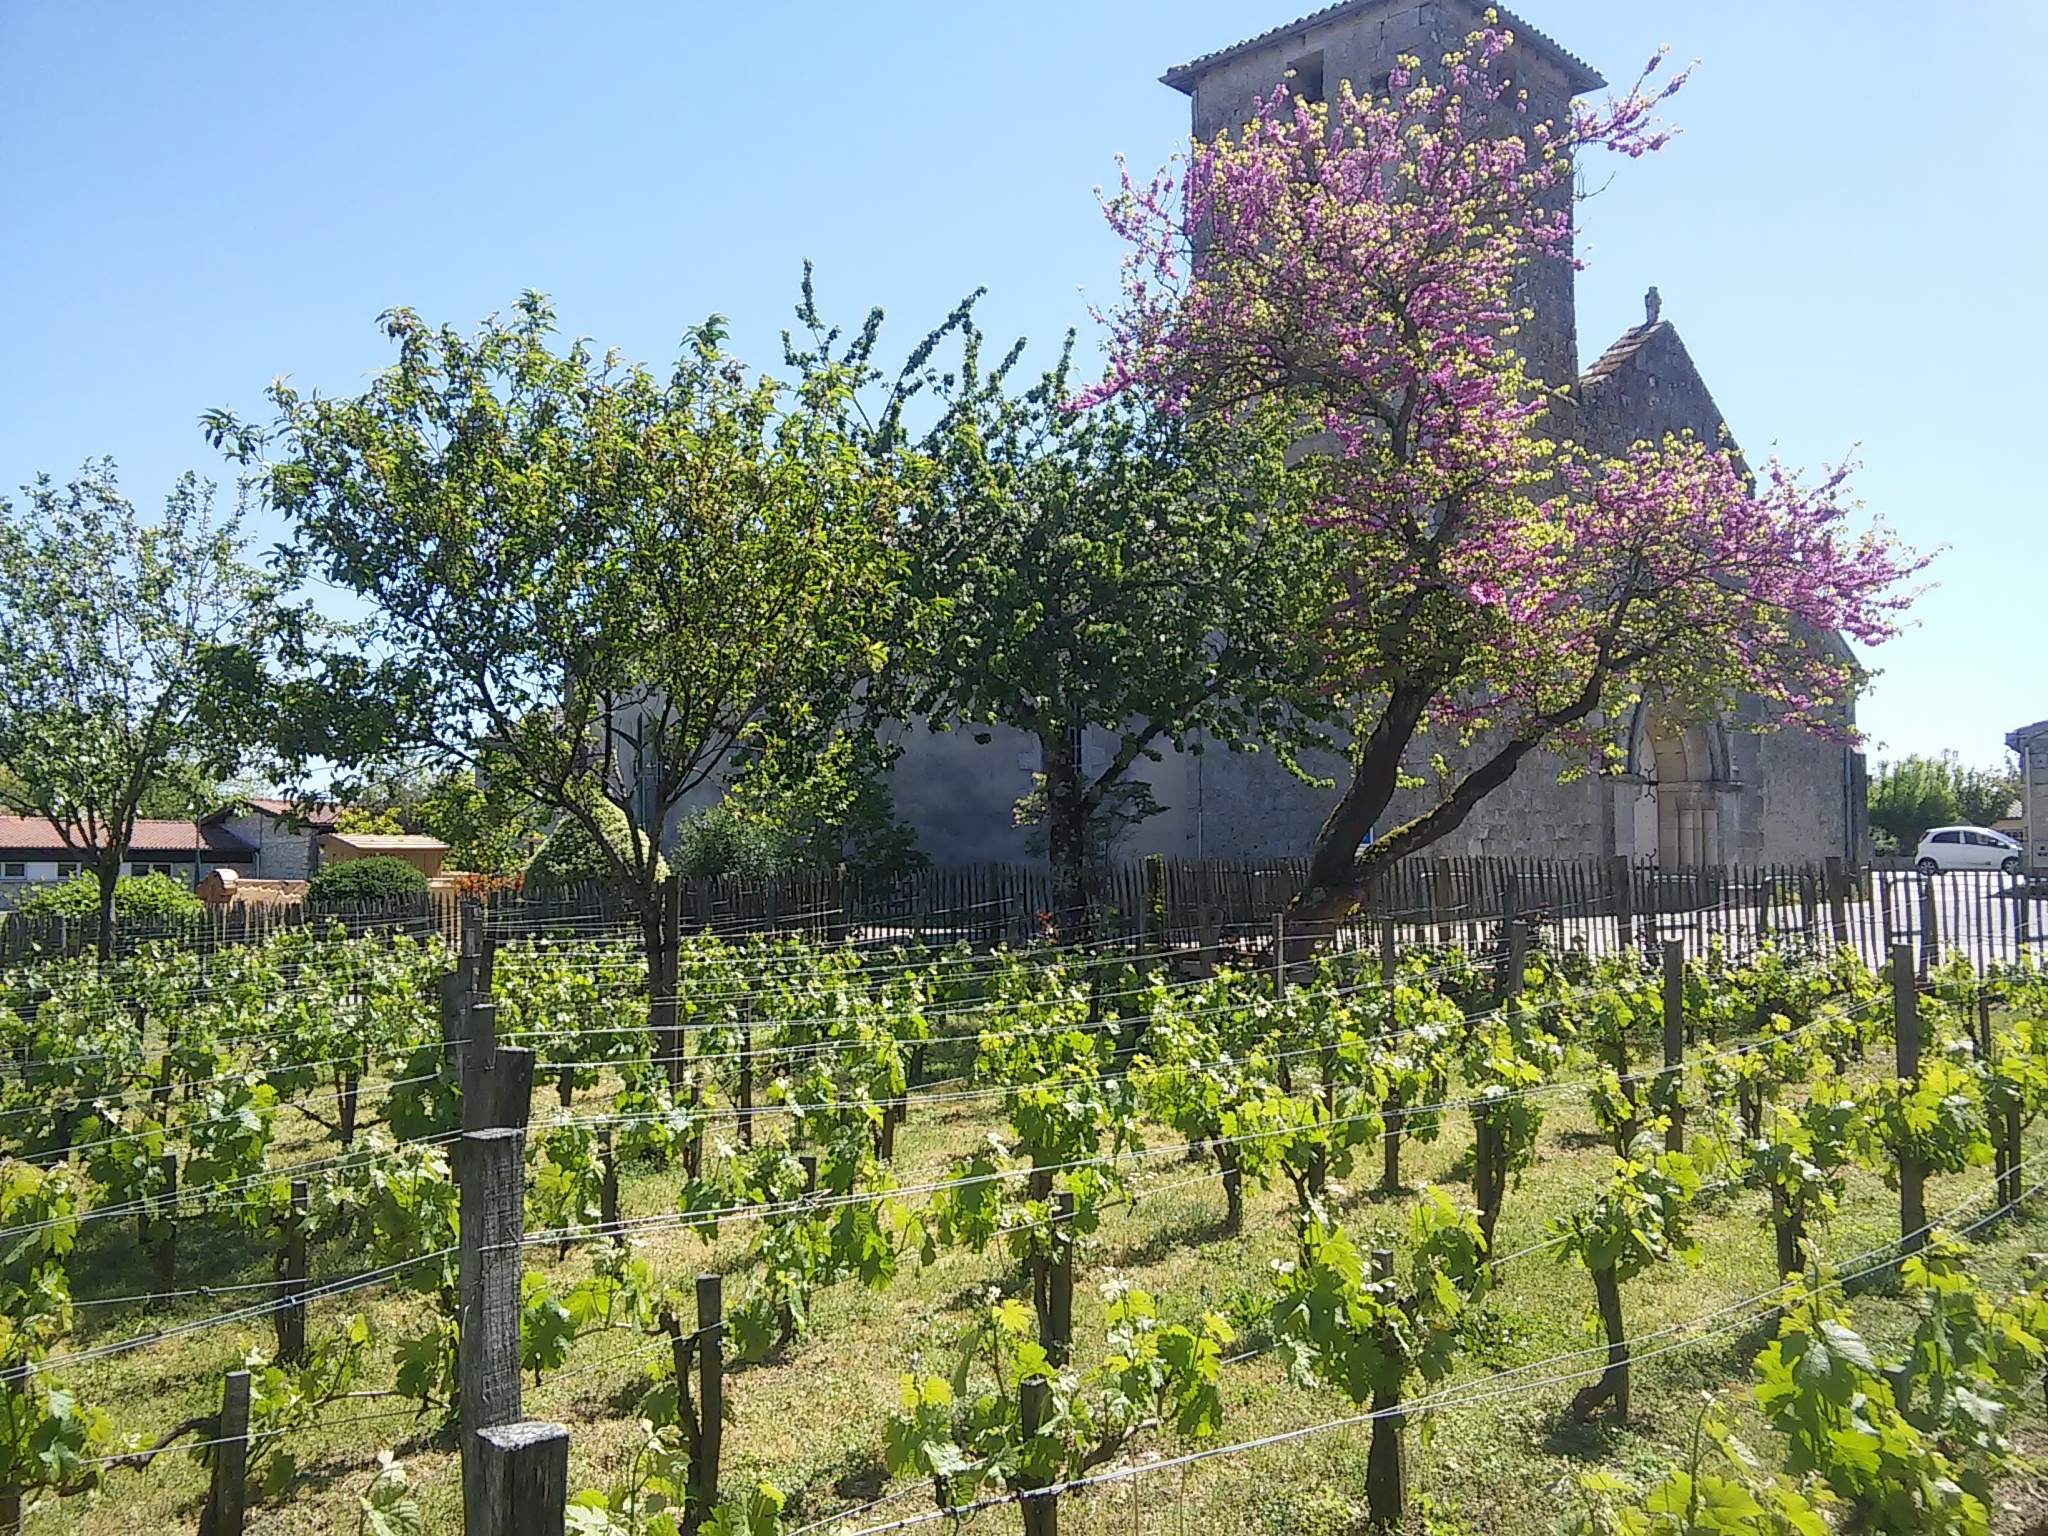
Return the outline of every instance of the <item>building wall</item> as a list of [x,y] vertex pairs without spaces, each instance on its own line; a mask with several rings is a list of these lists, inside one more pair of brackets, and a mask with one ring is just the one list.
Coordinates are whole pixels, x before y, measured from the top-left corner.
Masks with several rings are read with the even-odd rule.
[[[1301,75],[1289,76],[1290,65],[1320,55],[1325,101],[1341,100],[1341,83],[1349,81],[1358,95],[1384,93],[1388,74],[1404,55],[1421,60],[1426,71],[1480,26],[1485,6],[1466,0],[1388,0],[1385,5],[1292,28],[1264,46],[1203,69],[1191,85],[1193,137],[1204,142],[1253,120],[1283,83],[1298,89]],[[1566,260],[1537,262],[1517,285],[1516,303],[1535,312],[1516,340],[1537,378],[1569,384],[1578,374],[1574,270]],[[1515,126],[1556,121],[1565,116],[1573,91],[1561,67],[1529,48],[1518,46],[1502,61],[1513,90],[1527,92],[1527,109]],[[1569,179],[1558,188],[1557,205],[1569,214],[1572,206]],[[1512,109],[1504,103],[1499,109],[1504,118]]]
[[228,831],[256,848],[256,859],[244,872],[252,879],[308,880],[317,863],[315,851],[318,833],[306,828],[287,834],[278,818],[259,811],[227,820],[224,824]]

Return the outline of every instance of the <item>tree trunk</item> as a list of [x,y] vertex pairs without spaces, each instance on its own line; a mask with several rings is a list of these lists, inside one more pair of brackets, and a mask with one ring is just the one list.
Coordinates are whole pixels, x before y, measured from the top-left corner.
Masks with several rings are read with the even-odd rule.
[[103,962],[113,957],[116,934],[116,896],[121,860],[121,849],[114,848],[110,862],[104,855],[98,860],[95,871],[98,884],[99,910],[99,924],[96,953]]
[[1604,1403],[1610,1405],[1612,1422],[1625,1425],[1629,1411],[1629,1355],[1622,1314],[1618,1280],[1612,1265],[1593,1272],[1597,1303],[1607,1341],[1607,1363],[1600,1380],[1576,1394],[1569,1409],[1573,1419],[1582,1421]]
[[1366,1478],[1369,1524],[1376,1529],[1399,1529],[1405,1513],[1406,1488],[1401,1399],[1397,1391],[1375,1391],[1370,1407],[1376,1416],[1372,1421]]
[[1218,1143],[1217,1154],[1226,1200],[1226,1231],[1234,1235],[1242,1230],[1244,1212],[1243,1191],[1243,1177],[1236,1146],[1228,1143]]
[[1050,729],[1039,733],[1044,790],[1046,835],[1051,875],[1053,909],[1062,942],[1073,943],[1085,939],[1089,925],[1086,883],[1088,815],[1073,743],[1064,729]]
[[10,1489],[0,1493],[0,1536],[15,1536],[22,1530],[22,1495],[19,1489]]

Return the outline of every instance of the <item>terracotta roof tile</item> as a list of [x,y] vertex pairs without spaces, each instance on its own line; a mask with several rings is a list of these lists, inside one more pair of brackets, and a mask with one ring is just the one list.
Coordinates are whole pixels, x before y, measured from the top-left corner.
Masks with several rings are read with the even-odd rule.
[[[190,857],[197,840],[207,861],[248,862],[256,858],[256,848],[220,826],[170,820],[138,820],[129,847],[131,854]],[[80,850],[69,848],[47,820],[0,815],[0,853],[16,857],[53,858],[66,863],[78,859]]]

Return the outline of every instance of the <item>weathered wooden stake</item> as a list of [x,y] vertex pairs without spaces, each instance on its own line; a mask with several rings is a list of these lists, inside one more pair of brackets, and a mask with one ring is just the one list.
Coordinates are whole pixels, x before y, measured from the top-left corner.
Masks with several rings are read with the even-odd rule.
[[742,1144],[750,1149],[754,1144],[753,1105],[754,1070],[751,1022],[741,1025],[738,1063],[737,1106],[736,1120]]
[[1070,1191],[1060,1190],[1052,1195],[1050,1235],[1052,1254],[1049,1265],[1047,1296],[1048,1304],[1042,1344],[1054,1366],[1066,1366],[1071,1356],[1072,1328],[1074,1199]]
[[161,1188],[155,1199],[156,1219],[152,1252],[154,1283],[152,1302],[166,1300],[175,1287],[178,1186],[178,1160],[176,1152],[165,1152],[160,1155]]
[[1832,855],[1824,861],[1824,872],[1833,942],[1837,948],[1847,945],[1851,942],[1847,908],[1848,879],[1843,858]]
[[616,1237],[623,1231],[620,1216],[619,1180],[611,1127],[600,1128],[598,1139],[601,1174],[600,1206],[603,1229],[607,1236]]
[[[1371,1402],[1373,1418],[1369,1445],[1366,1478],[1368,1512],[1371,1524],[1382,1529],[1398,1528],[1405,1516],[1407,1489],[1405,1470],[1404,1417],[1398,1389],[1374,1392]],[[1372,1254],[1373,1280],[1378,1285],[1393,1279],[1395,1255],[1391,1249],[1375,1249]]]
[[1629,856],[1617,853],[1608,858],[1608,878],[1613,898],[1618,950],[1627,951],[1635,942],[1632,868]]
[[[1028,1480],[1020,1476],[1014,1482],[1022,1493],[1021,1507],[1023,1516],[1024,1536],[1057,1536],[1057,1496],[1039,1495],[1034,1491],[1047,1485],[1041,1476],[1035,1474]],[[1019,1386],[1021,1426],[1027,1441],[1037,1434],[1045,1421],[1049,1396],[1049,1383],[1045,1376],[1033,1376],[1022,1382]]]
[[[1921,1048],[1913,946],[1901,944],[1894,946],[1892,957],[1893,987],[1895,1014],[1895,1072],[1901,1083],[1913,1083],[1919,1076]],[[1924,1196],[1925,1171],[1917,1157],[1902,1151],[1899,1156],[1901,1250],[1909,1253],[1918,1251],[1925,1243],[1926,1214]]]
[[486,1427],[515,1425],[520,1417],[520,1285],[522,1273],[524,1130],[515,1126],[464,1131],[461,1141],[458,1370],[460,1386],[460,1431],[466,1532],[493,1532],[480,1457],[478,1436]]
[[275,1316],[279,1362],[289,1364],[301,1362],[306,1357],[306,1295],[308,1288],[306,1231],[309,1196],[308,1181],[294,1178],[290,1187],[291,1213],[286,1222],[282,1300]]
[[214,1461],[209,1498],[202,1521],[204,1536],[244,1536],[245,1522],[250,1384],[249,1371],[231,1371],[224,1375],[220,1415],[214,1435]]
[[1684,944],[1680,941],[1665,941],[1663,947],[1663,1053],[1664,1069],[1671,1091],[1669,1095],[1672,1106],[1665,1141],[1667,1151],[1682,1152],[1684,1148],[1684,1110],[1677,1091],[1684,1058]]
[[477,1466],[481,1485],[479,1504],[485,1524],[465,1527],[471,1536],[564,1536],[567,1495],[569,1431],[564,1425],[542,1421],[522,1421],[486,1426],[478,1434]]
[[1921,876],[1919,889],[1920,907],[1920,932],[1919,977],[1922,984],[1926,983],[1940,963],[1940,936],[1935,879]]
[[707,1519],[717,1502],[723,1416],[722,1321],[722,1280],[718,1274],[701,1274],[696,1279],[698,1392],[697,1397],[698,1422],[690,1469],[690,1512],[698,1524]]

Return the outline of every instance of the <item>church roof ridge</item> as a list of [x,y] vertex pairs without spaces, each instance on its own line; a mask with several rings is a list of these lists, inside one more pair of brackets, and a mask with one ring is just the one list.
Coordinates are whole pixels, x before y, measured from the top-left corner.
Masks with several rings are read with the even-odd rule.
[[[1222,63],[1275,42],[1290,33],[1389,3],[1389,0],[1337,0],[1321,10],[1170,68],[1161,78],[1162,83],[1191,95],[1197,76]],[[1487,6],[1484,0],[1466,0],[1475,10],[1494,9],[1501,23],[1536,52],[1562,67],[1575,93],[1591,90],[1607,82],[1591,65],[1499,4]]]
[[1588,367],[1579,374],[1581,384],[1599,380],[1612,374],[1660,330],[1674,330],[1669,321],[1659,320],[1628,328]]

